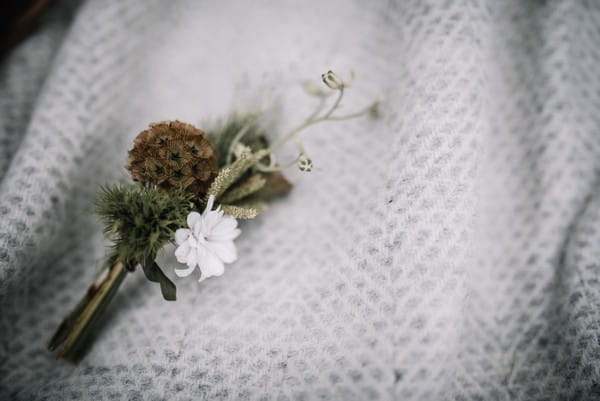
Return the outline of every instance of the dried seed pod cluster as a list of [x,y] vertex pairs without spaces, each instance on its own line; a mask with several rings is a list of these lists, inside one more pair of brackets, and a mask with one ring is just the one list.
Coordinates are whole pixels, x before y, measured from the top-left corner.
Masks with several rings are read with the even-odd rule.
[[134,180],[143,183],[149,183],[164,189],[180,189],[200,197],[205,194],[218,172],[217,154],[213,146],[205,136],[203,132],[192,125],[176,121],[169,121],[152,124],[149,128],[138,135],[134,142],[134,146],[129,152],[126,168],[130,171]]

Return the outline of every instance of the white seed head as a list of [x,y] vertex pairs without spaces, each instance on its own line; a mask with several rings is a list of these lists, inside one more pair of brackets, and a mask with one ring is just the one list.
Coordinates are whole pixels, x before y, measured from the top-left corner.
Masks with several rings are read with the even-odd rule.
[[325,84],[330,88],[335,90],[339,90],[343,88],[344,88],[344,83],[335,73],[330,70],[326,73],[322,74],[322,79]]
[[313,167],[312,160],[308,158],[305,154],[301,154],[298,159],[297,163],[300,170],[304,172],[309,172],[311,171]]

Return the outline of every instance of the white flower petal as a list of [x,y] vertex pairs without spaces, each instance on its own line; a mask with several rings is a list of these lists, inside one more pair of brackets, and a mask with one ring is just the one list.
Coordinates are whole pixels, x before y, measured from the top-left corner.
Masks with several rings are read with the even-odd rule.
[[187,268],[181,269],[175,268],[174,270],[175,274],[179,277],[186,277],[188,276],[195,270],[196,266],[189,267],[189,265]]
[[218,234],[211,233],[207,238],[208,241],[211,242],[227,241],[231,241],[236,238],[240,235],[241,231],[240,229],[235,229],[230,231],[222,233],[217,235]]
[[195,248],[198,256],[198,261],[202,260],[209,251],[207,250],[207,246],[208,244],[206,242],[201,244],[199,243],[197,244]]
[[190,212],[187,217],[187,223],[190,228],[193,229],[196,224],[202,219],[202,215],[200,213],[193,211],[194,212]]
[[207,213],[203,216],[204,218],[204,232],[206,233],[210,233],[214,227],[218,224],[222,217],[218,215],[220,214],[216,211],[212,211]]
[[204,233],[206,232],[206,228],[205,227],[206,223],[203,215],[202,214],[202,218],[197,222],[193,228],[193,233],[196,238],[196,239],[203,238],[204,238]]
[[175,241],[177,245],[182,245],[188,238],[191,234],[191,230],[183,228],[181,228],[175,231]]
[[188,257],[189,252],[191,248],[189,241],[186,241],[177,247],[174,254],[178,262],[183,263],[187,263]]
[[224,232],[232,231],[233,230],[237,227],[238,223],[236,219],[232,217],[228,216],[220,219],[215,225],[211,231],[210,235],[214,234],[217,235],[224,234]]
[[206,256],[200,266],[200,267],[202,273],[201,277],[198,281],[202,281],[212,276],[219,276],[223,274],[224,270],[224,265],[222,261],[215,255],[208,252]]
[[197,248],[193,246],[190,246],[186,259],[186,263],[187,263],[189,267],[195,266],[199,264],[202,259],[199,255],[198,252]]
[[237,251],[233,241],[217,241],[215,242],[210,242],[209,245],[210,249],[215,253],[217,257],[225,263],[231,263],[237,260]]
[[215,197],[212,195],[210,195],[205,209],[203,213],[203,215],[205,215],[212,210],[214,203]]

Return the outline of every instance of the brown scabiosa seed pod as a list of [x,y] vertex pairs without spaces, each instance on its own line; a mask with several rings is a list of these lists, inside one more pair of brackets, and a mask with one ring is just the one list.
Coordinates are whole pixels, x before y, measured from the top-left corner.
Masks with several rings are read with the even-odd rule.
[[151,124],[147,130],[141,132],[134,141],[134,146],[129,152],[126,167],[130,172],[134,181],[152,184],[164,189],[181,189],[201,197],[205,194],[218,172],[217,155],[215,149],[202,131],[192,125],[177,121],[168,121]]

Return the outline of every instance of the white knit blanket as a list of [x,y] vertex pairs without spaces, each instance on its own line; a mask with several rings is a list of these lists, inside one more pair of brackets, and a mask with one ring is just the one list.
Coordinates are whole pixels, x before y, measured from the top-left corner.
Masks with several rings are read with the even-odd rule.
[[[0,400],[600,400],[600,191],[600,4],[594,1],[278,1],[205,1],[93,0],[58,2],[41,27],[0,64]],[[329,68],[346,78],[354,70],[357,82],[346,94],[343,111],[360,108],[381,94],[386,97],[380,121],[361,120],[317,126],[305,134],[304,144],[316,168],[310,173],[289,172],[295,190],[258,219],[244,224],[237,243],[240,257],[222,276],[199,283],[192,278],[177,279],[178,301],[169,304],[139,270],[127,278],[85,359],[77,367],[56,359],[44,348],[54,329],[92,281],[106,251],[97,220],[89,211],[97,186],[128,178],[123,166],[132,138],[152,121],[179,119],[206,128],[235,108],[257,106],[267,96],[275,107],[274,136],[299,123],[315,104],[301,92],[299,81],[318,78]],[[174,265],[165,255],[161,263],[171,277]]]

